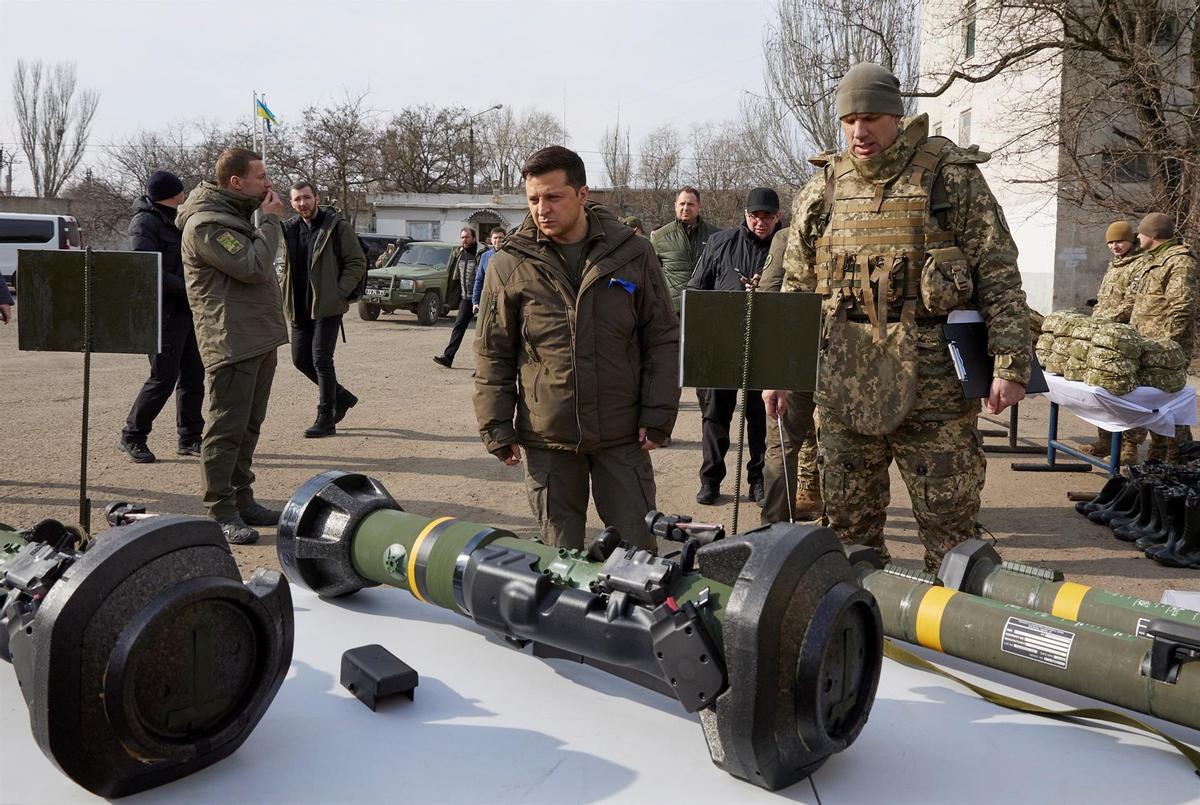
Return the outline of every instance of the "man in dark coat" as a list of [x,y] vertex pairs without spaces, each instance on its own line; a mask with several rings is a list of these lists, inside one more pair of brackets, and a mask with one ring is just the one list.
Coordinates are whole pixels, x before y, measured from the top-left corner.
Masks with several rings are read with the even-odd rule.
[[161,352],[149,356],[150,374],[134,401],[118,445],[135,463],[151,463],[157,459],[146,443],[154,421],[172,394],[176,395],[177,454],[199,456],[203,427],[204,369],[201,360],[186,292],[181,255],[181,234],[175,223],[177,209],[185,197],[182,181],[173,173],[159,170],[150,175],[145,194],[134,203],[134,213],[128,228],[131,250],[161,253],[162,272],[162,313]]
[[[767,259],[773,234],[779,229],[781,219],[778,194],[770,188],[755,188],[748,196],[745,209],[745,220],[738,228],[723,231],[711,237],[686,287],[699,290],[742,290],[760,277]],[[700,471],[701,486],[696,498],[698,503],[708,505],[715,503],[719,495],[720,484],[726,474],[724,458],[730,443],[730,425],[737,402],[737,391],[732,389],[698,389],[701,407],[703,459]],[[745,401],[750,457],[747,467],[750,500],[760,503],[764,500],[763,472],[765,449],[765,413],[760,394],[748,394]],[[741,333],[730,335],[740,339]]]

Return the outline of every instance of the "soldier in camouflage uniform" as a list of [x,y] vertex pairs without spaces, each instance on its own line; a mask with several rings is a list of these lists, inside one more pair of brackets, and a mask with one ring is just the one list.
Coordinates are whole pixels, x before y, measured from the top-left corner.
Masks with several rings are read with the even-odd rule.
[[[1195,324],[1194,320],[1197,302],[1200,297],[1200,267],[1190,247],[1175,236],[1174,223],[1170,217],[1160,212],[1152,212],[1145,216],[1138,227],[1138,240],[1143,254],[1129,283],[1129,295],[1132,301],[1129,323],[1143,336],[1156,339],[1169,338],[1178,343],[1188,356],[1192,354]],[[1179,445],[1193,441],[1191,431],[1187,426],[1177,426],[1175,439],[1152,433],[1148,457],[1175,463],[1179,461]],[[1131,440],[1144,441],[1146,429],[1126,432]]]
[[[765,524],[795,520],[812,520],[821,516],[823,510],[817,466],[816,430],[813,422],[814,406],[812,393],[788,392],[786,405],[778,423],[768,422],[765,459],[763,474],[765,493],[760,521]],[[775,232],[760,281],[760,292],[777,292],[782,288],[784,254],[789,239],[790,227]],[[812,288],[792,288],[812,292]]]
[[[1136,272],[1142,253],[1139,248],[1132,228],[1125,220],[1112,222],[1106,229],[1106,244],[1113,257],[1101,282],[1092,316],[1128,324],[1133,305],[1133,298],[1129,291],[1130,282]],[[1101,458],[1107,457],[1111,450],[1111,432],[1098,428],[1097,440],[1080,448],[1081,452]],[[1120,460],[1122,464],[1129,465],[1137,462],[1138,445],[1144,438],[1144,430],[1140,439],[1126,435],[1122,441]]]
[[[897,78],[876,64],[858,64],[846,73],[837,90],[837,108],[848,150],[816,159],[822,170],[796,198],[785,262],[784,289],[813,287],[824,296],[820,368],[816,393],[819,463],[827,517],[843,541],[871,545],[887,560],[883,531],[889,497],[889,466],[894,457],[910,495],[927,568],[937,568],[946,550],[974,534],[986,464],[976,428],[979,401],[965,400],[940,328],[951,309],[975,308],[986,323],[995,372],[986,408],[994,414],[1022,399],[1030,368],[1029,315],[1016,262],[1017,251],[1002,214],[977,166],[989,158],[974,147],[962,149],[943,137],[929,137],[927,115],[904,120]],[[782,396],[775,390],[763,392],[769,416],[773,416]]]

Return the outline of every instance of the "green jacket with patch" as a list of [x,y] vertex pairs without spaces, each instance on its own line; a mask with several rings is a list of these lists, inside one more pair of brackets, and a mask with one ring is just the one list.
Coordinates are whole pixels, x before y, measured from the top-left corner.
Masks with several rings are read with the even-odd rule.
[[[344,314],[349,310],[348,296],[352,294],[367,270],[366,259],[352,225],[331,207],[325,207],[325,220],[321,225],[321,231],[317,233],[308,270],[308,279],[312,293],[312,308],[310,313],[312,320]],[[289,322],[295,319],[292,269],[287,254],[287,237],[284,237],[284,273],[282,283],[284,314]],[[304,226],[297,215],[282,224],[284,228]]]
[[679,395],[677,383],[679,330],[658,263],[648,242],[623,225],[603,206],[588,204],[589,239],[579,291],[573,288],[557,250],[528,216],[490,260],[484,282],[475,342],[476,373],[474,405],[484,446],[493,454],[517,442],[521,446],[590,452],[637,440],[639,427],[645,427],[649,438],[660,444],[670,435],[677,415]]
[[677,220],[652,232],[649,239],[660,262],[669,291],[671,304],[676,313],[680,310],[681,296],[710,237],[722,230],[699,217],[690,235],[681,222]]
[[182,254],[186,287],[203,364],[208,372],[273,350],[288,341],[274,259],[281,239],[281,223],[278,215],[264,215],[258,228],[252,225],[253,214],[260,204],[259,200],[204,182],[194,189],[178,210],[177,224],[182,233]]

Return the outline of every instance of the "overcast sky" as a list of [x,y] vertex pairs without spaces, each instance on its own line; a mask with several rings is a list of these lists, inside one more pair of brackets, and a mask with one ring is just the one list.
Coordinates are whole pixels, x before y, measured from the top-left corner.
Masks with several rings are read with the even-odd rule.
[[[80,85],[101,91],[88,160],[104,146],[138,131],[201,117],[221,121],[250,116],[253,90],[265,91],[269,106],[283,124],[297,119],[303,106],[370,89],[369,105],[385,114],[413,104],[458,105],[480,110],[498,102],[519,110],[534,106],[565,119],[570,145],[583,155],[593,184],[605,183],[597,143],[620,109],[621,123],[630,127],[633,149],[648,131],[671,122],[684,133],[690,125],[735,117],[742,92],[759,92],[762,85],[762,36],[774,5],[768,0],[633,2],[590,0],[459,2],[255,2],[148,0],[141,2],[0,0],[0,140],[6,151],[17,144],[10,81],[17,58],[76,61]],[[29,190],[29,180],[17,166],[13,191]]]

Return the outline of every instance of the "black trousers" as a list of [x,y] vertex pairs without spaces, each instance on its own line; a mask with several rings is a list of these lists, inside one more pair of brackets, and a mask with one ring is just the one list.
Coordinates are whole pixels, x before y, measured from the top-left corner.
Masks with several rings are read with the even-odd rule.
[[462,342],[465,332],[473,317],[473,304],[469,295],[465,295],[460,305],[452,330],[450,340],[445,349],[443,355],[448,361],[452,362]]
[[343,316],[338,315],[312,320],[293,320],[291,328],[291,353],[293,365],[317,386],[319,391],[319,406],[334,407],[339,387],[334,364],[334,354]]
[[[719,485],[726,476],[725,456],[730,446],[730,427],[737,405],[738,391],[725,389],[699,389],[702,417],[702,438],[703,458],[700,473],[701,481]],[[747,393],[746,418],[748,458],[746,480],[750,485],[763,479],[766,428],[765,411],[760,392],[752,390]]]
[[173,393],[176,397],[176,412],[177,430],[180,441],[199,441],[204,427],[203,408],[205,375],[190,314],[164,312],[162,327],[162,352],[149,356],[150,374],[135,399],[122,432],[125,442],[144,442],[150,434],[155,419]]

